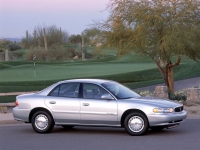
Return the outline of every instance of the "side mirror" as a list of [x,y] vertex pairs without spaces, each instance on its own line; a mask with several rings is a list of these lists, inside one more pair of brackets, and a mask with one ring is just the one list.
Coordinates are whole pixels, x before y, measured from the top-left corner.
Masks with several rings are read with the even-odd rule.
[[109,94],[103,94],[101,97],[101,99],[108,100],[113,100],[114,98]]

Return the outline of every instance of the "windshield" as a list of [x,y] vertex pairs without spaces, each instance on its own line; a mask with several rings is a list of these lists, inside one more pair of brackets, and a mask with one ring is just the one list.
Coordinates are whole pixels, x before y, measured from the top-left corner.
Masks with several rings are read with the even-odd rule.
[[102,84],[101,85],[107,89],[118,99],[122,99],[135,98],[141,97],[141,96],[130,89],[118,83],[114,82],[106,82]]

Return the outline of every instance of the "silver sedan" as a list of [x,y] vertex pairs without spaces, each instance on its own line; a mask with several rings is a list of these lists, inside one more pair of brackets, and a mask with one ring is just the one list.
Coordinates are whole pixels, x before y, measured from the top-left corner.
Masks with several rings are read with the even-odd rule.
[[72,128],[75,126],[90,126],[123,127],[131,135],[143,135],[149,128],[152,130],[161,130],[165,128],[170,128],[178,126],[187,116],[187,112],[183,109],[183,105],[169,100],[142,97],[133,91],[122,85],[114,81],[95,79],[76,79],[72,80],[69,80],[58,82],[43,90],[37,93],[27,94],[17,96],[15,103],[16,107],[12,109],[15,120],[31,123],[34,130],[39,133],[47,133],[51,131],[55,125],[61,126],[65,128]]

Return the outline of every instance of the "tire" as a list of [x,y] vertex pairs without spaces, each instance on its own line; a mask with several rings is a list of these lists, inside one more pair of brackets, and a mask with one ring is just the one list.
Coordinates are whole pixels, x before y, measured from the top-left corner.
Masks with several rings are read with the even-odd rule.
[[133,136],[137,136],[145,134],[149,127],[147,126],[149,126],[147,118],[141,113],[137,112],[133,112],[133,113],[128,114],[125,119],[124,122],[124,126],[127,133]]
[[151,127],[149,128],[153,131],[161,131],[165,128],[167,127],[164,126],[153,126],[155,127]]
[[71,125],[70,125],[62,125],[62,127],[66,129],[71,129],[75,127]]
[[50,114],[44,111],[39,111],[37,112],[33,115],[33,116],[31,120],[33,129],[37,132],[40,133],[48,133],[52,130],[54,126],[54,122]]

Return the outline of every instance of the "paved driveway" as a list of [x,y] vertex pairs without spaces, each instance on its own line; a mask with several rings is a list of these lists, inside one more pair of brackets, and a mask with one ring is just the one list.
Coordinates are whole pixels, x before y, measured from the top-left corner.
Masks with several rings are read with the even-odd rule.
[[[175,87],[175,91],[176,91],[189,88],[193,88],[195,86],[200,85],[200,77],[196,77],[198,78],[192,78],[183,80],[175,81],[174,83]],[[155,87],[159,85],[164,85],[165,84],[158,84],[158,85],[154,85],[140,88],[137,88],[137,90],[148,90],[152,92],[155,91]]]

